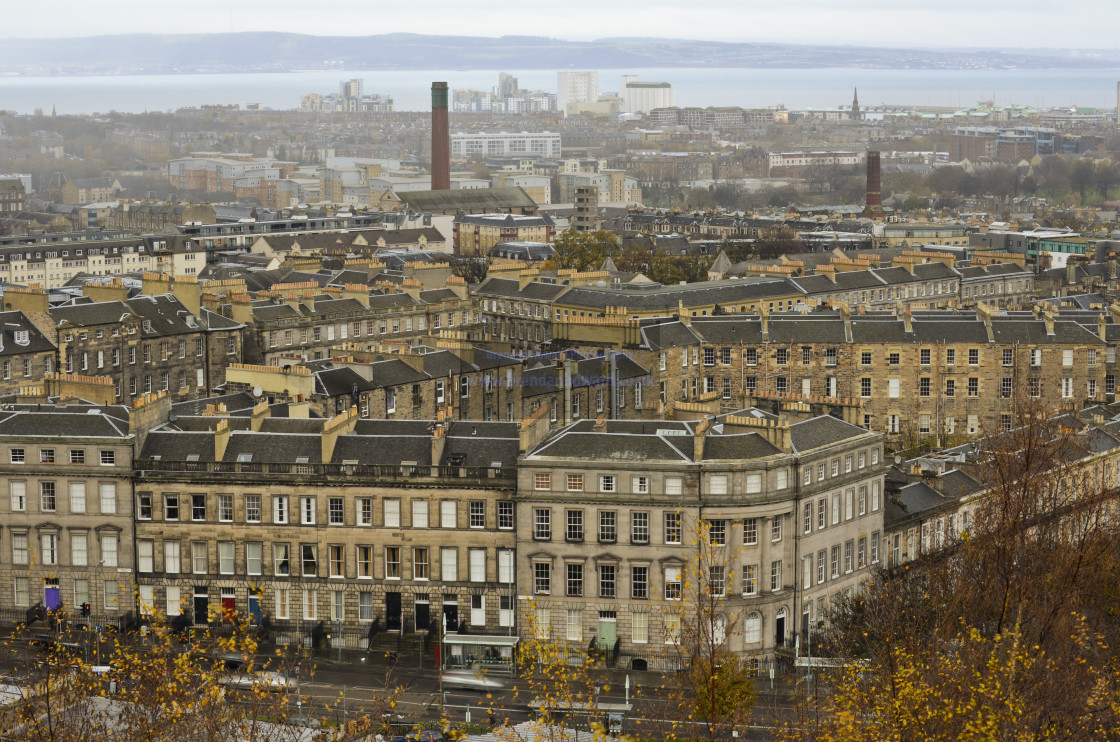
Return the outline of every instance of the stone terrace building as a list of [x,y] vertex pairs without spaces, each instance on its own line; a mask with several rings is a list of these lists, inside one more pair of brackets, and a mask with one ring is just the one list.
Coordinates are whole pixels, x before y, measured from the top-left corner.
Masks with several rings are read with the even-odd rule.
[[56,346],[22,311],[0,312],[0,394],[12,393],[30,384],[38,383],[48,374],[55,370]]
[[170,411],[170,398],[151,396],[138,400],[134,407],[77,405],[61,407],[42,405],[7,405],[0,413],[0,481],[5,493],[0,498],[0,584],[0,610],[6,622],[26,621],[32,608],[66,609],[75,617],[86,602],[98,623],[122,620],[135,608],[132,502],[133,447],[153,422]]
[[[110,284],[85,284],[86,295],[64,304],[49,306],[47,294],[39,289],[8,288],[3,297],[7,308],[21,311],[57,349],[53,367],[63,373],[112,376],[118,399],[134,400],[145,393],[165,391],[182,400],[208,396],[211,389],[224,383],[226,365],[241,360],[243,325],[201,307],[199,285],[193,277],[179,277],[172,288],[167,276],[144,274],[144,294],[128,299],[128,288],[119,282]],[[38,383],[50,369],[43,360],[41,367],[32,362],[32,373],[25,383]]]
[[490,276],[472,291],[480,306],[483,319],[483,338],[490,343],[508,344],[511,349],[527,350],[545,347],[552,341],[552,305],[572,287],[565,283],[551,283],[535,280],[539,275],[539,271],[527,271],[516,280],[508,278]]
[[52,308],[50,312],[58,327],[60,366],[65,372],[105,374],[113,377],[119,399],[130,399],[155,391],[167,391],[180,400],[209,396],[211,389],[224,383],[226,364],[241,360],[241,325],[206,309],[195,315],[173,295],[166,295],[141,296],[125,301],[90,302]]
[[289,284],[273,287],[272,295],[253,299],[247,294],[231,296],[228,312],[234,321],[247,325],[245,361],[262,365],[283,365],[330,357],[331,348],[346,344],[371,349],[376,344],[396,343],[404,347],[445,331],[468,331],[478,323],[479,315],[462,282],[450,281],[447,288],[423,290],[417,285],[407,285],[403,289],[371,289],[365,285],[349,284],[335,295],[320,292],[317,284]]
[[525,387],[521,382],[521,361],[501,354],[493,354],[470,348],[457,352],[420,347],[367,351],[354,349],[352,343],[334,350],[331,359],[290,366],[230,365],[228,391],[249,391],[258,389],[272,401],[306,402],[315,413],[329,417],[355,406],[361,418],[407,420],[444,418],[448,419],[513,422],[520,419]]
[[699,317],[646,321],[622,328],[606,321],[589,330],[582,348],[592,347],[592,336],[605,346],[624,349],[638,364],[651,370],[650,392],[660,405],[646,407],[646,417],[665,415],[678,402],[716,403],[725,412],[764,400],[817,397],[818,411],[852,398],[861,404],[860,424],[887,434],[892,443],[927,441],[943,443],[1009,424],[1017,400],[1032,400],[1051,413],[1109,399],[1116,390],[1118,325],[1100,313],[997,312],[981,304],[975,311],[849,314],[845,311]]
[[853,591],[878,557],[883,520],[881,436],[830,416],[785,421],[752,408],[735,414],[698,421],[580,421],[562,429],[525,454],[518,475],[518,590],[532,600],[537,631],[577,646],[595,645],[631,657],[631,668],[647,667],[678,634],[681,615],[695,614],[695,606],[681,600],[683,583],[702,557],[697,538],[709,539],[716,559],[700,568],[712,570],[703,580],[727,599],[730,648],[753,657],[766,659],[791,646],[793,633],[826,616],[830,596]]
[[503,633],[513,625],[515,520],[513,499],[520,430],[516,424],[362,421],[353,409],[330,419],[271,418],[263,402],[247,417],[183,417],[150,435],[136,463],[142,478],[137,487],[137,571],[142,593],[167,614],[190,613],[195,623],[227,621],[238,615],[257,623],[268,617],[277,643],[294,642],[322,622],[354,648],[364,647],[368,636],[380,631],[425,630],[443,613],[450,628],[464,622],[472,633]]

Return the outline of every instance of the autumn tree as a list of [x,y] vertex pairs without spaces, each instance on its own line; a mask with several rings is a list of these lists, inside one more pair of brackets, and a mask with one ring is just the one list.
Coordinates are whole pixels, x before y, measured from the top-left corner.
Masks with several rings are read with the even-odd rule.
[[586,729],[578,738],[599,742],[607,740],[609,736],[596,711],[599,695],[610,690],[602,678],[600,658],[580,642],[571,643],[554,639],[552,635],[551,611],[529,602],[521,620],[525,630],[517,648],[518,686],[516,696],[518,701],[527,705],[537,713],[536,722],[530,726],[528,732],[519,731],[505,723],[498,732],[497,738],[511,742],[539,742],[570,740],[581,727]]
[[783,255],[802,251],[804,247],[794,231],[785,225],[765,230],[754,243],[754,250],[759,259],[774,259]]
[[695,254],[689,255],[669,255],[661,252],[653,254],[646,275],[652,280],[667,285],[678,284],[682,282],[689,283],[707,280],[707,272],[713,260],[712,256]]
[[653,260],[653,251],[636,244],[632,244],[622,250],[620,254],[612,259],[619,271],[648,274]]
[[551,262],[557,268],[581,271],[598,270],[603,263],[618,247],[618,241],[614,234],[605,230],[599,230],[591,232],[582,232],[569,228],[557,236],[553,244],[555,255]]
[[464,279],[468,285],[479,283],[486,279],[492,261],[489,257],[475,256],[457,256],[451,260],[451,269],[453,275]]
[[641,697],[646,717],[651,719],[656,735],[663,739],[724,739],[749,722],[756,697],[750,660],[735,650],[734,643],[742,633],[743,611],[732,602],[730,581],[737,557],[735,550],[725,545],[726,538],[713,534],[710,522],[697,521],[693,535],[695,550],[691,558],[680,566],[679,593],[664,595],[662,645],[668,648],[661,659],[666,668],[662,685]]
[[[321,727],[332,721],[338,728],[333,740],[358,739],[383,727],[382,712],[393,707],[401,688],[387,685],[385,692],[374,694],[367,709],[344,718],[337,704],[314,707],[309,703],[300,710],[300,679],[307,679],[307,672],[293,672],[292,663],[281,656],[261,655],[254,631],[241,624],[225,637],[202,633],[183,643],[181,634],[159,619],[143,633],[118,634],[97,665],[84,661],[80,647],[81,634],[64,631],[35,641],[46,645],[38,662],[30,665],[27,673],[16,679],[28,692],[25,699],[0,709],[0,726],[9,738],[33,742],[76,742],[93,738],[145,742],[193,739],[271,742],[304,739],[308,724]],[[17,634],[6,647],[16,655],[26,650],[25,639]]]
[[1120,622],[1115,609],[1120,573],[1116,455],[1095,431],[1083,431],[1072,417],[1044,420],[1035,404],[1017,403],[1010,429],[992,433],[974,445],[974,478],[986,484],[984,490],[954,514],[963,529],[949,532],[940,548],[929,544],[918,560],[880,571],[860,595],[834,604],[825,641],[827,655],[846,661],[834,671],[813,670],[835,693],[802,696],[800,724],[784,733],[787,739],[907,740],[912,739],[1093,739],[1111,736],[1120,723]]

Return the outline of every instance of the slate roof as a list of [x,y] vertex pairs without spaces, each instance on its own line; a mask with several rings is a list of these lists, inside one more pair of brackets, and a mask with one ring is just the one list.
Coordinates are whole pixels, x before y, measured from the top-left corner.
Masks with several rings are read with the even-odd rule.
[[703,460],[735,460],[759,458],[781,453],[781,450],[774,446],[761,435],[753,432],[745,434],[719,435],[709,435],[705,438],[703,456]]
[[225,418],[212,416],[176,416],[176,420],[167,422],[163,429],[196,432],[213,431],[218,421],[225,419],[231,430],[251,430],[251,419],[246,416]]
[[349,270],[340,270],[332,273],[328,286],[344,286],[348,284],[364,284],[368,285],[369,279],[367,271]]
[[548,243],[521,241],[507,241],[497,243],[489,249],[489,255],[513,259],[531,261],[547,260],[552,258],[555,252],[554,248]]
[[430,377],[423,372],[415,370],[405,362],[398,359],[383,360],[369,365],[372,376],[371,380],[366,383],[368,388],[388,387],[418,382]]
[[509,213],[482,213],[480,214],[457,214],[453,223],[481,225],[485,226],[507,228],[542,226],[554,226],[553,220],[546,212],[535,216],[517,215]]
[[203,325],[210,330],[224,330],[237,329],[243,327],[244,325],[222,315],[203,308],[201,311],[200,319]]
[[156,296],[142,296],[128,300],[127,304],[132,313],[147,321],[151,327],[142,327],[142,334],[147,337],[194,333],[205,329],[193,314],[173,295],[168,294]]
[[966,266],[955,268],[962,279],[975,280],[983,280],[987,278],[1004,277],[1009,275],[1022,274],[1030,275],[1031,272],[1021,267],[1015,263],[1000,263],[981,266]]
[[488,277],[473,290],[474,294],[481,296],[496,296],[524,300],[550,301],[562,295],[571,288],[567,284],[549,283],[534,280],[521,289],[517,280],[495,277]]
[[371,436],[378,435],[396,437],[413,435],[418,436],[429,436],[433,422],[425,420],[389,420],[359,419],[356,424],[355,435],[364,436]]
[[182,462],[187,461],[189,456],[194,456],[201,462],[213,461],[214,453],[214,434],[210,432],[184,432],[153,430],[147,436],[139,459],[150,459],[159,456],[161,460]]
[[770,342],[778,343],[803,342],[822,343],[842,343],[845,338],[845,324],[839,316],[814,317],[810,315],[779,315],[770,317],[768,325]]
[[72,410],[55,408],[41,411],[28,409],[18,409],[1,413],[0,422],[0,436],[21,436],[25,437],[38,436],[94,438],[123,438],[129,435],[129,427],[127,417],[123,420],[105,413],[102,408],[94,407],[89,408],[78,407]]
[[320,434],[327,420],[323,418],[285,418],[267,417],[262,420],[259,432],[264,433],[287,433]]
[[468,362],[454,353],[446,350],[440,350],[422,355],[424,372],[435,378],[445,377],[455,374],[468,373],[479,369],[476,365]]
[[820,416],[790,424],[789,429],[791,446],[794,453],[802,453],[817,448],[830,445],[861,436],[868,435],[868,431],[860,427],[830,416]]
[[298,458],[306,458],[306,463],[321,463],[322,441],[320,434],[271,433],[232,431],[225,452],[223,461],[237,461],[240,455],[251,454],[253,463],[295,463]]
[[108,301],[106,302],[92,302],[79,305],[67,305],[51,307],[48,311],[52,318],[60,327],[65,323],[79,327],[85,327],[108,324],[116,324],[123,317],[133,313],[129,306],[120,301]]
[[434,227],[423,227],[421,228],[408,228],[388,230],[380,230],[374,235],[366,237],[372,245],[380,244],[383,240],[386,246],[392,246],[418,244],[422,236],[427,244],[442,244],[446,242],[444,235]]
[[469,212],[495,211],[499,209],[521,208],[536,209],[536,203],[521,187],[501,187],[501,188],[422,191],[411,191],[399,194],[403,202],[411,209],[423,212],[453,212],[461,210]]
[[[422,435],[399,435],[391,436],[348,435],[339,437],[336,443],[332,458],[333,463],[342,463],[346,461],[356,461],[364,465],[398,465],[403,461],[413,461],[419,466],[431,466],[431,438],[426,432]],[[423,424],[426,431],[427,423]]]
[[641,328],[642,346],[654,350],[661,350],[673,347],[699,345],[701,341],[697,333],[682,322],[675,320],[667,320],[653,324],[645,325]]
[[674,441],[678,436],[639,435],[616,433],[580,432],[562,431],[555,436],[547,439],[531,453],[530,458],[555,458],[585,460],[607,459],[618,462],[635,461],[668,461],[691,462],[692,436],[680,436],[680,441]]
[[555,366],[543,365],[537,367],[526,369],[521,373],[522,395],[528,397],[558,392],[560,388],[561,375]]
[[692,323],[692,331],[700,336],[706,343],[725,345],[735,345],[739,343],[755,344],[764,342],[761,320],[758,316],[736,317],[724,317],[719,316],[705,318],[701,317],[693,318]]
[[386,294],[371,293],[369,300],[370,309],[384,309],[413,307],[418,305],[419,301],[413,298],[409,293],[399,292],[398,293]]
[[[693,425],[687,421],[647,420],[604,420],[605,432],[638,435],[657,435],[659,431],[669,430],[686,432],[690,437],[694,429]],[[571,424],[568,429],[574,432],[594,432],[597,424],[597,420],[585,419]]]
[[900,491],[901,502],[906,514],[911,516],[925,512],[937,510],[952,505],[956,502],[956,498],[946,497],[924,482],[918,482],[902,487]]
[[1070,343],[1103,345],[1104,341],[1081,325],[1070,321],[1054,321],[1054,335],[1047,335],[1045,324],[1041,320],[1029,321],[1011,321],[993,318],[992,324],[994,340],[1001,343],[1058,344],[1070,344]]
[[315,390],[317,394],[322,394],[332,398],[352,394],[354,390],[365,391],[376,387],[351,368],[347,367],[339,367],[322,370],[315,372]]
[[959,470],[952,470],[942,474],[939,480],[939,490],[949,497],[961,497],[979,492],[982,488],[981,484],[964,472]]
[[[22,311],[0,312],[0,356],[12,355],[50,351],[54,351],[56,347],[26,316]],[[16,332],[26,332],[27,342],[21,344],[16,342]]]
[[[444,449],[444,465],[454,462],[457,466],[475,467],[488,467],[499,461],[503,468],[516,466],[519,453],[519,437],[510,435],[512,428],[508,428],[504,431],[480,430],[477,436],[450,434]],[[503,437],[496,437],[496,433],[500,434],[504,433]]]
[[609,307],[624,307],[630,311],[667,310],[671,313],[677,309],[680,303],[687,307],[709,304],[727,304],[732,306],[779,296],[803,293],[800,288],[787,279],[747,278],[693,283],[682,286],[656,286],[637,289],[580,286],[571,288],[563,297],[563,304],[598,309]]
[[201,415],[205,410],[207,405],[224,404],[231,414],[244,410],[251,410],[259,400],[255,399],[252,395],[246,392],[239,392],[230,394],[185,401],[172,404],[172,413],[179,416]]
[[422,301],[430,303],[436,303],[452,301],[456,301],[460,298],[451,288],[434,288],[420,291],[419,294]]

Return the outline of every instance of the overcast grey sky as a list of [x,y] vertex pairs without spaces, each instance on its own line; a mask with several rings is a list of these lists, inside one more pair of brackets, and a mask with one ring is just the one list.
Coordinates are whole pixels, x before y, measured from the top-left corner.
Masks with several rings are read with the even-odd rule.
[[493,36],[508,34],[549,36],[577,41],[618,35],[727,41],[752,41],[926,48],[959,46],[1116,48],[1120,12],[1111,0],[1076,0],[1058,5],[1040,0],[974,2],[963,0],[932,0],[919,6],[914,0],[562,0],[417,0],[387,4],[372,0],[194,0],[185,3],[166,0],[116,0],[109,5],[81,0],[55,0],[45,3],[6,0],[1,38],[83,36],[118,33],[188,33],[266,30],[324,35],[368,35],[392,32]]

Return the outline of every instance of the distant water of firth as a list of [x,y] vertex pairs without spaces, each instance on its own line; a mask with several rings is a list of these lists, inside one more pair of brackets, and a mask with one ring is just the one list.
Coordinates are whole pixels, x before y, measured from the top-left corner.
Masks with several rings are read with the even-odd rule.
[[[674,86],[677,106],[723,106],[764,107],[782,104],[790,108],[833,107],[851,103],[852,89],[858,87],[860,103],[865,107],[883,104],[963,108],[985,99],[999,104],[1023,104],[1040,108],[1077,106],[1115,109],[1120,69],[1063,70],[1009,70],[819,69],[691,69],[600,70],[600,91],[617,91],[620,73],[637,74],[642,81],[668,81]],[[340,81],[353,78],[364,78],[364,92],[391,95],[398,111],[423,110],[430,106],[430,81],[448,81],[450,88],[490,89],[496,82],[497,70],[412,70],[366,71],[344,70],[274,73],[151,75],[69,77],[0,77],[0,109],[29,114],[37,108],[62,114],[159,111],[209,104],[260,104],[271,109],[294,109],[304,94],[337,92]],[[522,89],[555,91],[558,83],[555,70],[508,70],[518,78]]]

